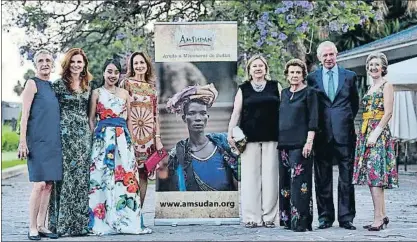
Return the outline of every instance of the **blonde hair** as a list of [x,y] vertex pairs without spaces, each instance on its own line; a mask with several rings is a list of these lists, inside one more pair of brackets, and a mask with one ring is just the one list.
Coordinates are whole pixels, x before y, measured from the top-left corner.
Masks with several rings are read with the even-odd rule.
[[382,66],[382,77],[384,77],[388,72],[387,67],[388,69],[388,61],[386,55],[381,52],[376,52],[369,54],[366,60],[366,70],[369,71],[369,62],[373,59],[379,58],[381,60]]
[[317,55],[320,59],[322,51],[326,47],[331,47],[335,52],[337,55],[338,51],[336,46],[333,42],[329,41],[325,41],[321,43],[320,43],[317,49]]
[[251,81],[252,79],[252,75],[251,77],[249,70],[250,72],[250,67],[253,62],[258,59],[262,61],[264,63],[266,71],[265,79],[268,81],[271,80],[269,72],[270,69],[268,64],[265,58],[262,56],[258,54],[256,54],[249,59],[245,68],[246,78],[244,81]]

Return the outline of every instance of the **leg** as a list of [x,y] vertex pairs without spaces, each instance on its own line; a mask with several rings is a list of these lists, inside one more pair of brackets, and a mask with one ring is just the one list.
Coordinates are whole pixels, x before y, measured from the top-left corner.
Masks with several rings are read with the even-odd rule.
[[242,215],[242,221],[245,223],[254,223],[258,226],[262,226],[262,214],[261,207],[262,209],[261,198],[261,159],[260,161],[261,154],[260,143],[256,142],[251,142],[247,144],[245,151],[241,155],[241,193]]
[[148,183],[148,175],[145,169],[146,168],[139,168],[139,178],[140,196],[141,208],[143,208],[143,206],[146,195]]
[[292,206],[291,208],[292,212],[291,227],[294,231],[299,232],[303,232],[307,230],[311,230],[312,214],[312,190],[311,192],[312,184],[312,159],[303,157],[302,154],[302,149],[295,149],[289,151],[289,158],[292,171],[291,174],[291,200]]
[[347,145],[336,145],[335,150],[336,158],[338,159],[339,163],[338,194],[338,219],[339,223],[349,222],[353,222],[356,213],[355,209],[355,205],[354,186],[352,183],[353,173],[352,147]]
[[37,216],[37,227],[39,231],[44,232],[50,232],[45,226],[47,209],[49,204],[50,197],[52,188],[52,184],[50,183],[46,183],[44,188],[41,192],[40,202],[38,215]]
[[261,157],[261,165],[262,197],[262,210],[263,212],[262,219],[266,224],[267,227],[269,225],[274,226],[270,223],[275,223],[278,217],[278,158],[277,142],[262,142]]
[[41,197],[42,190],[43,190],[45,186],[45,182],[34,182],[29,202],[29,224],[30,236],[34,236],[38,234],[37,225],[37,217],[39,212],[39,208]]
[[288,158],[288,150],[280,150],[279,153],[279,208],[280,222],[280,226],[284,226],[285,229],[291,229],[290,223],[291,219],[290,190],[291,192],[291,169],[290,164]]
[[384,190],[380,187],[371,187],[372,194],[372,198],[374,203],[374,222],[372,223],[372,227],[377,227],[383,224],[384,215],[383,212],[384,202],[385,204],[384,197]]
[[335,213],[333,199],[333,173],[332,169],[333,155],[333,148],[334,144],[333,143],[322,143],[317,145],[316,156],[314,160],[315,183],[315,187],[319,222],[326,222],[331,226],[335,219]]

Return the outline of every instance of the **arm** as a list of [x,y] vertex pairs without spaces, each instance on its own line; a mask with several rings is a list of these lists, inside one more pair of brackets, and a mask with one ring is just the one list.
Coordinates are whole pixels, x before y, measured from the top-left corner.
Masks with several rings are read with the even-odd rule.
[[160,128],[160,123],[159,114],[158,101],[157,97],[158,95],[156,93],[155,108],[154,106],[155,110],[155,132],[156,148],[157,150],[161,150],[163,147],[163,145],[161,141],[161,138],[160,133],[161,135]]
[[241,114],[243,102],[242,92],[240,88],[239,88],[237,93],[235,97],[234,106],[230,121],[229,120],[228,131],[228,141],[232,148],[237,150],[235,143],[232,136],[232,131],[235,126],[237,126]]
[[32,103],[35,95],[37,91],[37,88],[35,82],[31,79],[29,79],[26,84],[24,89],[22,93],[22,114],[20,126],[20,138],[18,152],[18,156],[22,159],[27,157],[29,152],[27,145],[26,134],[27,136],[27,125],[30,113]]
[[351,104],[352,108],[353,118],[355,118],[358,112],[359,108],[359,96],[358,91],[356,86],[357,80],[357,76],[358,75],[354,74],[352,80],[351,91],[350,89],[351,97]]
[[91,132],[94,132],[96,117],[96,110],[98,97],[98,93],[97,90],[93,90],[93,91],[91,95],[90,103],[89,114],[89,127]]
[[384,114],[382,118],[377,126],[370,134],[367,141],[367,145],[369,146],[373,146],[384,129],[389,122],[392,116],[393,110],[394,96],[394,92],[392,84],[388,83],[386,83],[383,90],[384,108]]
[[307,98],[308,118],[309,118],[308,123],[308,132],[307,139],[302,152],[304,157],[307,158],[311,153],[313,145],[315,134],[318,129],[318,99],[317,92],[313,89],[309,90],[308,91]]
[[133,129],[131,115],[131,108],[130,97],[129,92],[123,89],[124,99],[125,97],[126,102],[126,106],[127,116],[126,121],[128,130],[130,135],[132,136],[133,134]]

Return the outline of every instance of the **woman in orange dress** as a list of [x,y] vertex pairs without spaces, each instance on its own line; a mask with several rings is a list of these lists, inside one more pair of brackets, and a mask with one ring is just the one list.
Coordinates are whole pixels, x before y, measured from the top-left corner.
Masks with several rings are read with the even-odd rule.
[[149,56],[143,52],[134,52],[130,57],[128,62],[127,73],[124,80],[120,83],[120,87],[124,88],[129,92],[131,99],[131,117],[133,129],[132,137],[134,142],[135,157],[139,165],[140,189],[140,193],[141,207],[143,205],[146,193],[149,176],[154,177],[154,171],[145,171],[144,163],[152,153],[163,148],[161,141],[159,120],[158,113],[158,105],[157,94],[155,84],[155,79],[154,70]]

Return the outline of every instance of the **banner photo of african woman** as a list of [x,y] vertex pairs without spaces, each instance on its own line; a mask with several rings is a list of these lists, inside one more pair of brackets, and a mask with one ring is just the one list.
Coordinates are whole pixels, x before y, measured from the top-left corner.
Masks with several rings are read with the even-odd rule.
[[161,139],[168,153],[168,158],[159,163],[156,175],[156,190],[155,225],[226,224],[239,224],[239,158],[236,152],[232,152],[227,140],[228,123],[232,112],[234,96],[237,90],[237,22],[177,22],[175,23],[155,23],[155,55],[156,69],[159,80],[160,100],[159,100]]

